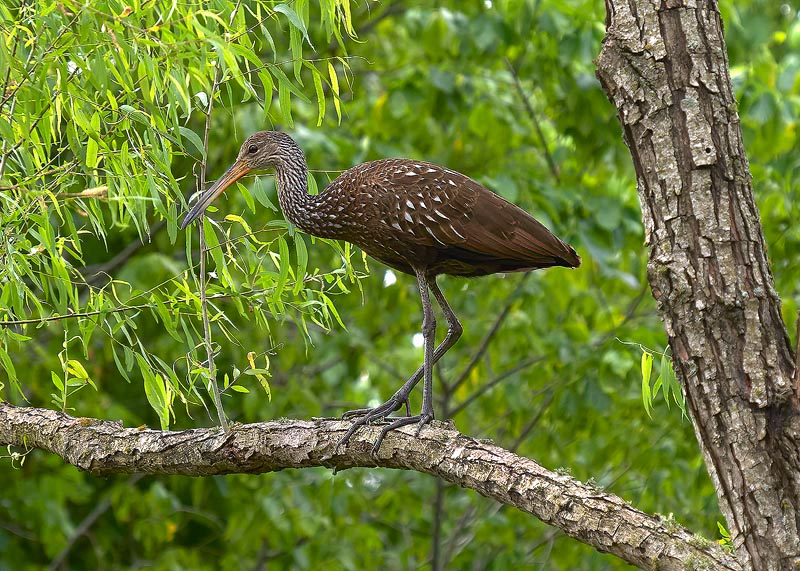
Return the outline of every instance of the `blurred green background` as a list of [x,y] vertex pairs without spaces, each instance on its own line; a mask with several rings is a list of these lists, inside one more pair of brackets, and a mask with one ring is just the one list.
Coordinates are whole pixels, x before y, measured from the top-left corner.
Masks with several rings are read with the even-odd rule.
[[[642,347],[655,354],[654,383],[667,342],[646,282],[646,255],[633,170],[613,108],[595,79],[593,62],[604,34],[603,2],[532,0],[214,2],[6,2],[0,4],[0,134],[0,320],[50,320],[0,328],[0,397],[15,404],[63,409],[71,414],[179,429],[216,423],[203,377],[196,231],[178,232],[176,222],[200,176],[209,98],[207,180],[220,176],[248,134],[266,128],[286,129],[306,152],[314,184],[320,189],[340,171],[366,160],[395,156],[425,159],[465,173],[527,210],[577,248],[584,261],[579,270],[553,269],[531,275],[439,280],[466,332],[435,370],[436,417],[453,419],[457,428],[618,494],[642,510],[670,517],[715,540],[722,518],[689,422],[675,405],[657,397],[650,417],[642,404]],[[260,476],[91,478],[43,451],[12,459],[12,449],[0,453],[0,571],[51,569],[512,569],[607,570],[628,567],[517,511],[419,473],[369,469],[288,471]],[[394,273],[346,246],[302,236],[282,222],[272,177],[261,176],[227,192],[206,224],[214,254],[209,260],[212,330],[225,410],[234,422],[340,415],[346,409],[382,402],[421,362],[421,312],[415,279]],[[797,144],[800,26],[795,4],[747,0],[721,4],[734,83],[758,203],[786,322],[793,332],[798,301]],[[69,313],[86,313],[83,318],[53,319]]]

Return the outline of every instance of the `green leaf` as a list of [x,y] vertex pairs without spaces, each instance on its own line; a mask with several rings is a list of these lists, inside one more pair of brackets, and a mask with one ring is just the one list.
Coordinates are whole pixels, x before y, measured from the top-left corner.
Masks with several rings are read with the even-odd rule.
[[642,398],[645,410],[648,416],[652,417],[651,413],[652,397],[650,387],[650,381],[652,370],[653,357],[651,353],[643,349],[641,361],[642,387]]
[[276,12],[284,14],[289,20],[293,26],[302,32],[304,38],[312,49],[315,49],[309,38],[306,26],[302,19],[298,15],[288,4],[278,4],[272,9]]
[[63,380],[53,371],[51,371],[51,380],[54,385],[57,389],[58,391],[63,392],[65,387],[64,386]]
[[273,298],[277,302],[283,294],[283,290],[288,280],[290,263],[288,245],[285,239],[282,236],[277,238],[279,249],[279,257],[277,261],[273,255],[273,262],[275,262],[279,272],[278,279],[276,283]]
[[247,369],[242,373],[244,374],[254,376],[265,374],[269,375],[269,370],[267,369],[255,368],[250,368],[252,369]]
[[208,218],[203,218],[203,220],[207,251],[211,256],[214,261],[214,269],[222,282],[226,285],[230,287],[234,286],[231,279],[222,249],[220,246],[220,242],[215,230],[214,226]]
[[86,146],[86,157],[85,162],[87,169],[91,170],[96,168],[98,164],[98,145],[95,139],[91,137],[87,139]]
[[263,179],[260,177],[256,177],[255,181],[251,188],[253,195],[261,205],[275,212],[279,211],[278,207],[274,204],[267,193],[266,186]]
[[270,69],[279,83],[285,85],[286,89],[293,95],[307,103],[311,103],[311,101],[302,90],[298,89],[289,79],[280,67],[276,66],[272,66]]
[[84,380],[89,379],[89,376],[82,364],[79,361],[71,359],[67,361],[66,367],[67,373],[73,375],[78,378]]
[[192,130],[182,126],[178,126],[181,136],[189,140],[192,144],[201,159],[205,159],[206,158],[204,146],[202,141],[200,137]]
[[320,292],[319,295],[323,302],[340,326],[344,329],[346,329],[346,327],[341,319],[338,311],[330,298],[325,294]]
[[339,122],[341,122],[342,115],[341,110],[341,106],[337,73],[333,65],[329,60],[328,65],[329,76],[333,93],[333,99],[334,105],[337,115]]
[[[671,387],[668,386],[669,369],[671,368],[670,364],[670,360],[667,356],[666,351],[662,355],[660,365],[659,382],[663,388],[663,396],[668,408],[670,404],[669,397],[669,391]],[[654,395],[657,395],[657,391],[654,391]]]
[[265,375],[261,374],[257,374],[256,377],[265,393],[269,401],[271,401],[271,388],[267,379]]
[[143,377],[146,397],[151,407],[156,413],[159,419],[162,430],[169,430],[169,410],[170,404],[167,392],[167,386],[161,374],[155,373],[150,365],[141,354],[135,354]]
[[19,388],[19,385],[15,368],[8,354],[2,345],[0,345],[0,363],[8,376],[9,379],[15,387]]
[[4,329],[3,334],[5,335],[11,340],[19,342],[29,341],[33,338],[26,335],[20,334],[9,329]]
[[281,112],[286,123],[290,128],[293,127],[293,122],[291,110],[290,90],[286,82],[281,81],[278,88],[279,96],[279,101]]
[[225,215],[225,221],[235,222],[241,225],[244,230],[247,234],[251,234],[252,230],[245,220],[240,216],[232,214]]
[[293,295],[297,296],[302,291],[305,286],[305,278],[307,270],[308,260],[308,253],[303,236],[299,233],[295,233],[294,238],[295,251],[297,259],[297,263],[296,282],[293,291]]
[[265,120],[268,119],[271,106],[274,88],[274,82],[271,74],[266,70],[260,70],[258,76],[261,81],[264,94],[263,115]]
[[317,125],[318,127],[322,125],[326,109],[326,103],[321,76],[318,70],[313,66],[311,66],[314,85],[317,98],[318,116]]

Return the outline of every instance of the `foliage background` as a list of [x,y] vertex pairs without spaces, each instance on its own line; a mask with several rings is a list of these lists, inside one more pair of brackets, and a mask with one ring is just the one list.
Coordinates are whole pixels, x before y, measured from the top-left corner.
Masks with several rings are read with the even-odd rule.
[[[74,415],[122,420],[127,425],[188,427],[215,423],[204,379],[196,231],[179,233],[176,222],[206,163],[210,181],[223,172],[247,134],[266,127],[288,130],[304,148],[319,189],[339,171],[362,161],[389,156],[419,157],[465,172],[531,212],[580,251],[582,268],[470,280],[442,279],[444,289],[465,326],[465,336],[437,368],[437,414],[471,436],[486,438],[617,493],[643,510],[664,514],[717,539],[718,508],[688,421],[658,398],[649,416],[642,404],[641,344],[656,353],[654,381],[665,342],[645,280],[646,258],[632,168],[611,106],[600,89],[592,62],[605,30],[602,2],[517,0],[450,2],[299,0],[290,2],[2,2],[0,80],[4,82],[0,103],[0,321],[35,320],[0,328],[0,397],[16,404],[64,408]],[[0,462],[0,569],[319,569],[503,569],[517,567],[560,569],[622,569],[623,564],[567,538],[523,514],[413,472],[318,470],[198,479],[138,477],[97,480],[40,452],[12,459],[10,450]],[[284,417],[328,416],[387,397],[422,359],[414,340],[422,319],[414,279],[392,274],[342,245],[295,234],[278,213],[273,180],[262,176],[229,193],[205,228],[212,249],[208,290],[219,380],[236,381],[223,392],[226,412],[237,423]],[[796,144],[800,31],[796,6],[752,0],[722,3],[733,79],[762,218],[786,321],[793,326],[798,304]]]

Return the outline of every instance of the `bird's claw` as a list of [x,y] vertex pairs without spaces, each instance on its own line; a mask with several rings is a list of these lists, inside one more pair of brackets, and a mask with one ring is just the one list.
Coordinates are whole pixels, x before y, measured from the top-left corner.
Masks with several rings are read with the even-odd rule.
[[373,446],[371,453],[373,457],[376,457],[381,444],[384,438],[389,432],[410,424],[417,423],[417,428],[415,432],[415,437],[418,437],[423,426],[431,422],[434,418],[433,414],[428,414],[424,413],[416,416],[408,416],[395,419],[392,423],[382,429]]
[[391,398],[377,407],[357,409],[347,411],[342,414],[342,420],[346,420],[357,417],[364,417],[365,421],[364,424],[371,423],[372,420],[384,418],[393,412],[405,405],[406,409],[406,416],[410,416],[410,407],[408,397],[393,395]]
[[[360,428],[376,421],[388,418],[391,413],[401,408],[404,404],[406,408],[406,416],[396,420],[389,426],[393,426],[398,420],[405,420],[417,417],[411,417],[408,397],[395,394],[385,402],[373,408],[358,409],[345,412],[342,416],[342,420],[358,417],[337,444],[336,449],[346,445],[355,432]],[[378,446],[384,435],[383,430],[378,440]],[[373,453],[377,451],[377,447],[373,447]],[[400,425],[409,424],[409,422],[405,422]]]

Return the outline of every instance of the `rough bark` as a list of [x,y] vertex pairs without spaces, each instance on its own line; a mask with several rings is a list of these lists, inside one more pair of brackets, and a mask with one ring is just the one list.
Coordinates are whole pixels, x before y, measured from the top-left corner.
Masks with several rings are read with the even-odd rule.
[[769,266],[730,79],[721,18],[714,0],[607,0],[607,33],[598,61],[598,78],[615,106],[635,167],[649,253],[648,278],[669,338],[675,370],[683,385],[687,407],[743,567],[760,571],[795,569],[800,562],[798,519],[800,503],[800,466],[797,442],[797,398],[792,353]]
[[219,428],[186,430],[174,432],[122,427],[121,423],[73,417],[47,409],[21,408],[0,402],[0,444],[48,450],[81,469],[100,476],[123,473],[174,474],[193,476],[239,473],[261,473],[285,469],[323,466],[339,470],[355,467],[381,467],[421,471],[473,490],[487,497],[533,515],[578,540],[642,568],[663,570],[716,569],[742,571],[737,561],[717,545],[693,534],[673,521],[643,513],[616,496],[562,474],[546,470],[536,463],[486,442],[468,437],[438,421],[414,437],[415,426],[389,433],[376,458],[371,455],[372,442],[380,429],[371,427],[358,432],[347,447],[336,451],[336,444],[351,423],[336,420],[280,421],[235,426],[227,437]]

